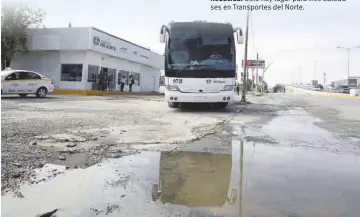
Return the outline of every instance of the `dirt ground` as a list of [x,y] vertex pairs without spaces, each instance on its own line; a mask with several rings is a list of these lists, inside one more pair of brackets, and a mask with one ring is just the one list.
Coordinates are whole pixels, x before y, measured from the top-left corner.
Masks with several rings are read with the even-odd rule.
[[30,98],[23,99],[16,97],[2,97],[2,104],[1,120],[2,146],[2,192],[14,188],[18,183],[29,179],[32,170],[50,162],[65,165],[70,168],[79,167],[86,167],[98,162],[107,157],[117,157],[138,152],[138,150],[153,149],[174,149],[179,144],[199,139],[211,133],[226,120],[236,114],[237,110],[242,109],[242,105],[233,105],[221,112],[208,110],[174,110],[168,107],[161,96],[62,96],[55,95],[42,99]]

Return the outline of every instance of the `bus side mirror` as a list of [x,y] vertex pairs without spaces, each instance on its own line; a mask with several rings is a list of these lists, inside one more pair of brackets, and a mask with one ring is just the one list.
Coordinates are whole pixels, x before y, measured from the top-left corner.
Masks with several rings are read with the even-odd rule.
[[161,34],[160,32],[160,43],[165,43],[165,34]]
[[161,27],[160,34],[160,43],[165,43],[165,37],[166,31],[169,32],[168,28],[164,25]]
[[237,43],[239,44],[243,44],[243,32],[241,28],[236,28],[234,32],[236,32],[237,38]]

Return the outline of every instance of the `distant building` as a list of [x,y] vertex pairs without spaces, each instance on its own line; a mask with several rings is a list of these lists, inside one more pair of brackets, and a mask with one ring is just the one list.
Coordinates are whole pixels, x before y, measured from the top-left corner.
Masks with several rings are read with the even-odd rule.
[[340,85],[348,85],[350,87],[356,87],[360,85],[360,77],[356,77],[352,76],[354,77],[349,77],[349,79],[345,79],[339,80],[332,82],[331,86],[336,87]]

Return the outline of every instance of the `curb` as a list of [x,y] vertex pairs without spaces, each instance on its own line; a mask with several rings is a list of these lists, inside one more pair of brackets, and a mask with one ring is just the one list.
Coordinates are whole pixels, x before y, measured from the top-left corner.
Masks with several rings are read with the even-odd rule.
[[57,95],[93,95],[97,96],[108,95],[163,95],[163,94],[151,92],[136,92],[122,91],[124,92],[118,91],[109,91],[91,90],[84,90],[66,89],[55,89],[52,94]]
[[329,93],[311,93],[312,95],[321,96],[336,97],[351,99],[360,99],[360,96],[353,96],[345,94]]
[[360,96],[352,96],[348,94],[335,93],[323,92],[317,92],[304,89],[297,88],[291,87],[289,88],[288,88],[286,92],[288,93],[295,94],[310,94],[316,96],[320,96],[335,97],[347,99],[360,99]]

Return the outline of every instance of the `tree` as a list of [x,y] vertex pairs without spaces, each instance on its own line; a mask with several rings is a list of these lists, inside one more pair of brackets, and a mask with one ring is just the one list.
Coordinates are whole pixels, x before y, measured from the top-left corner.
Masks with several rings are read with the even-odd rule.
[[27,36],[26,32],[27,28],[35,27],[39,27],[42,23],[45,13],[41,9],[37,9],[31,8],[26,5],[14,4],[2,4],[1,19],[1,63],[2,71],[5,67],[9,67],[12,59],[14,55],[17,51],[27,51]]

